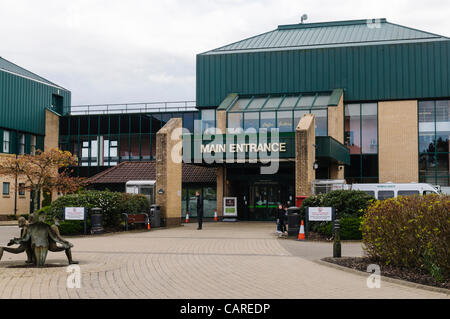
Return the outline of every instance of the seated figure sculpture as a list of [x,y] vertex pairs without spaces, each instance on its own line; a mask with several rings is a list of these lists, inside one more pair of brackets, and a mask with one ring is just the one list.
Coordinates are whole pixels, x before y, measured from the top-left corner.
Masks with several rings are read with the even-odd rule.
[[51,227],[51,229],[54,234],[59,241],[60,242],[64,243],[65,246],[61,247],[58,247],[55,241],[51,238],[49,238],[49,251],[56,252],[65,251],[69,264],[78,264],[78,262],[73,260],[72,258],[71,249],[74,245],[72,244],[61,237],[60,232],[58,226],[60,225],[58,217],[54,217],[53,220],[54,223]]
[[[32,258],[32,262],[38,267],[43,267],[47,256],[48,250],[57,252],[65,250],[70,265],[71,264],[78,263],[72,260],[71,249],[74,246],[69,242],[61,238],[58,227],[59,222],[55,220],[55,224],[51,226],[45,223],[45,214],[41,214],[40,216],[34,215],[33,223],[23,227],[22,235],[21,238],[15,238],[10,241],[8,245],[19,244],[18,248],[12,248],[2,247],[0,250],[0,260],[4,250],[13,253],[19,253],[25,251],[29,251]],[[63,247],[58,247],[55,243],[59,243]],[[27,261],[30,261],[30,257]]]
[[[26,263],[30,264],[33,263],[33,254],[32,254],[30,242],[25,242],[21,244],[20,245],[20,246],[16,248],[4,247],[0,247],[0,261],[1,259],[4,251],[15,254],[17,254],[21,253],[25,251],[27,255],[27,258]],[[25,218],[23,217],[19,217],[18,220],[18,225],[21,230],[21,231],[20,235],[22,239],[24,235],[27,231],[27,229],[29,225]],[[10,241],[8,245],[9,246],[15,243],[14,242],[14,241],[19,239],[20,238],[15,238]]]

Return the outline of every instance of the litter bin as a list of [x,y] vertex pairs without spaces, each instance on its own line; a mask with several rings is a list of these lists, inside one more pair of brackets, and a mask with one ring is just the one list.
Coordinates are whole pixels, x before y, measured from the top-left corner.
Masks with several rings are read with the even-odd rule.
[[294,206],[288,208],[288,236],[297,236],[299,232],[300,222],[300,210],[298,207]]
[[100,208],[92,208],[91,211],[91,234],[100,234],[104,233],[104,231],[102,223],[103,218],[102,209]]
[[151,205],[150,210],[150,219],[151,227],[160,227],[161,225],[160,206],[156,205]]

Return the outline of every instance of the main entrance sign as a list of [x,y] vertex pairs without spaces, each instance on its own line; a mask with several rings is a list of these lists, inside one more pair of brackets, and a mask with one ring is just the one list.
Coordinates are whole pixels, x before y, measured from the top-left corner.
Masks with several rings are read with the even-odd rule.
[[186,163],[200,163],[204,162],[209,163],[212,161],[219,162],[238,160],[253,160],[257,159],[264,160],[270,160],[284,158],[295,158],[295,132],[284,132],[275,134],[265,132],[261,133],[237,134],[222,134],[200,135],[193,135],[189,134],[183,135],[183,161]]
[[205,145],[201,145],[201,153],[222,152],[238,153],[239,152],[286,152],[287,148],[287,143],[283,142],[281,143],[259,143],[261,144],[253,143],[246,143],[234,144],[236,143],[228,144],[213,144],[213,143]]

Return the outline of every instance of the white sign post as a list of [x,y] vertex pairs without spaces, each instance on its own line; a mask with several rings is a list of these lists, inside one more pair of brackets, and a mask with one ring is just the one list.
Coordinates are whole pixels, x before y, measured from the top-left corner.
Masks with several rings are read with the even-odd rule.
[[309,221],[332,221],[333,213],[333,208],[331,207],[309,207],[308,212],[308,217]]
[[79,221],[84,221],[84,230],[85,236],[87,233],[87,223],[86,208],[84,207],[65,207],[64,210],[63,214],[64,220]]
[[[331,207],[306,207],[306,213],[305,234],[306,239],[308,236],[308,232],[309,228],[308,225],[310,221],[315,221],[313,222],[322,221],[334,221],[335,217],[335,208]],[[333,228],[334,230],[334,226],[333,224]]]
[[233,217],[231,218],[224,218],[223,221],[237,221],[237,197],[224,197],[223,200],[223,217]]

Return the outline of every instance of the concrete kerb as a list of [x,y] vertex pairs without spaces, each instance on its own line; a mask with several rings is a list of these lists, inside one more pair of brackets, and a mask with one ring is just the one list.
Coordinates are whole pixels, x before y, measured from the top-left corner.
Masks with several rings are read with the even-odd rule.
[[[388,282],[405,286],[415,288],[421,289],[434,292],[443,293],[450,296],[450,290],[443,288],[435,287],[411,282],[399,279],[383,276],[381,274],[381,280]],[[366,278],[371,274],[366,272],[365,272],[332,263],[321,260],[312,260],[316,263],[328,267],[333,268],[350,273],[352,273]]]

